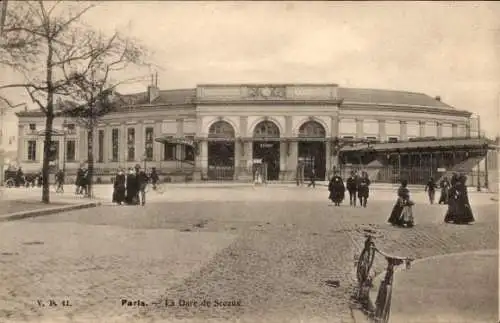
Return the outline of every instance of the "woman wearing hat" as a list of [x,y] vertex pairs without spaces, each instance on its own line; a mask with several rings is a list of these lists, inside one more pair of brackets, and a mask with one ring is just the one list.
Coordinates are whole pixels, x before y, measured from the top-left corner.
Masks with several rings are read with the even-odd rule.
[[397,194],[398,196],[396,203],[393,208],[388,222],[395,226],[406,227],[414,227],[414,222],[412,208],[414,204],[410,199],[410,193],[407,187],[407,180],[402,180]]

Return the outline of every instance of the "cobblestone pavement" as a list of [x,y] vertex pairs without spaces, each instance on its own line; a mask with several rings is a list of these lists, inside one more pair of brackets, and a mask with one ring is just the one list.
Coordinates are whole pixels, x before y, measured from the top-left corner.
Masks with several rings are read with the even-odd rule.
[[[353,260],[363,239],[355,230],[361,226],[372,225],[386,236],[376,242],[383,250],[397,254],[424,257],[451,252],[498,248],[497,203],[479,203],[473,207],[478,223],[468,226],[442,224],[445,206],[417,204],[415,209],[417,225],[412,229],[395,229],[384,223],[394,203],[386,200],[370,201],[368,209],[330,206],[323,191],[296,189],[251,189],[232,190],[214,189],[192,191],[185,189],[172,191],[145,207],[105,206],[26,220],[0,224],[0,278],[6,288],[0,289],[0,321],[82,321],[119,322],[134,321],[165,322],[183,318],[195,322],[217,319],[245,322],[353,322],[348,301],[353,287]],[[148,306],[122,306],[122,299],[146,302]],[[199,301],[197,306],[179,306],[180,299]],[[377,259],[376,269],[381,270],[384,261]],[[48,306],[51,298],[59,303],[58,307]],[[199,306],[204,299],[212,302],[210,306]],[[226,306],[215,306],[218,300],[227,301]],[[167,300],[175,300],[176,306],[166,306]],[[73,306],[62,306],[62,300],[68,300]],[[38,300],[47,305],[39,307]]]

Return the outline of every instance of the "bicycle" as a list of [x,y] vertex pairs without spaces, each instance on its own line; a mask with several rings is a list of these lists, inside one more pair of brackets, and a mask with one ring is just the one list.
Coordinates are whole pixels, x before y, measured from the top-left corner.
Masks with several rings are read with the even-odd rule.
[[377,296],[375,303],[375,308],[374,319],[376,323],[388,323],[390,314],[391,301],[392,295],[392,288],[394,272],[395,267],[404,263],[406,265],[406,269],[410,269],[411,263],[414,259],[407,257],[400,257],[387,254],[375,248],[376,252],[380,254],[385,257],[388,263],[384,279],[381,283],[378,291]]
[[376,235],[376,232],[370,229],[363,229],[363,233],[366,238],[363,249],[357,261],[357,266],[356,270],[357,278],[359,286],[357,294],[357,298],[363,301],[367,299],[369,290],[372,286],[371,278],[369,275],[371,268],[372,268],[375,256],[375,245],[373,241],[375,237],[382,237],[382,235]]
[[378,249],[375,245],[374,238],[383,237],[382,233],[377,235],[376,231],[369,229],[363,229],[363,233],[366,238],[364,246],[357,263],[357,277],[359,285],[357,296],[358,300],[363,301],[368,300],[370,288],[373,287],[372,281],[372,277],[370,277],[370,271],[373,265],[375,253],[378,253],[384,257],[385,257],[388,263],[385,276],[379,288],[375,305],[374,318],[376,323],[387,323],[389,319],[392,293],[392,288],[394,269],[397,265],[406,264],[407,269],[409,269],[413,260],[412,258],[406,257],[400,257],[387,254]]

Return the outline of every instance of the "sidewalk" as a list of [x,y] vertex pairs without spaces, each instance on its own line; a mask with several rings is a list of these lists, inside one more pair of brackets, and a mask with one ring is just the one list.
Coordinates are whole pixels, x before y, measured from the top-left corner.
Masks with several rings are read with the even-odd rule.
[[50,197],[50,203],[46,204],[41,201],[41,189],[37,188],[10,188],[8,189],[2,188],[0,199],[0,222],[10,221],[39,216],[64,212],[80,209],[96,207],[102,203],[99,199],[90,199],[80,198],[66,194],[58,194],[51,192]]
[[[410,269],[397,271],[394,278],[390,322],[395,323],[442,323],[446,322],[461,323],[498,322],[499,299],[498,294],[498,250],[484,250],[473,252],[443,255],[415,261]],[[370,293],[370,299],[374,305],[382,275],[378,276]]]

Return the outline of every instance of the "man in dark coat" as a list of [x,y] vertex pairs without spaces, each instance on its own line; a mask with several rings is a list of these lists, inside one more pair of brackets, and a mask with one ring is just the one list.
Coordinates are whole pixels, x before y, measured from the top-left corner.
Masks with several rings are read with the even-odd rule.
[[367,172],[362,172],[362,177],[359,179],[357,187],[358,197],[360,201],[361,206],[366,208],[367,202],[367,200],[369,196],[369,186],[371,183]]
[[56,174],[56,193],[64,193],[64,171],[60,169]]
[[313,186],[314,189],[315,187],[315,171],[313,167],[312,166],[309,172],[310,184],[309,182],[308,187]]
[[432,204],[434,203],[435,195],[435,190],[437,187],[437,186],[434,181],[433,177],[430,177],[430,178],[425,187],[425,192],[427,192],[430,204]]
[[152,167],[152,170],[150,176],[151,181],[153,190],[156,190],[158,181],[159,181],[159,175],[157,174],[156,167]]
[[355,207],[356,205],[357,196],[356,195],[357,189],[358,177],[354,171],[351,171],[351,176],[347,179],[346,183],[346,187],[349,193],[350,201],[350,205]]
[[137,194],[137,200],[141,202],[137,203],[143,206],[144,206],[146,202],[146,189],[149,179],[149,178],[143,169],[142,171],[141,168],[139,164],[138,163],[135,167]]
[[75,190],[75,194],[82,194],[82,184],[84,181],[85,172],[83,168],[84,167],[79,167],[77,171],[75,183],[76,188]]

